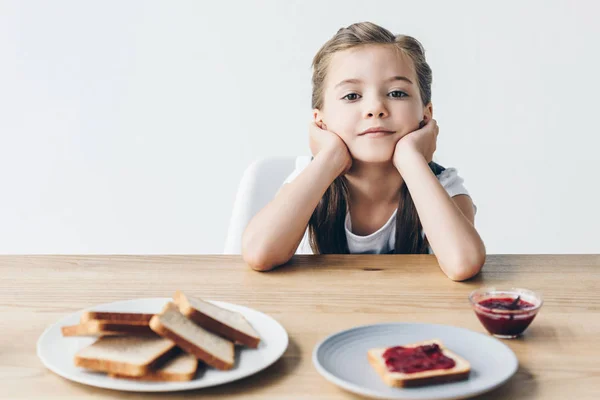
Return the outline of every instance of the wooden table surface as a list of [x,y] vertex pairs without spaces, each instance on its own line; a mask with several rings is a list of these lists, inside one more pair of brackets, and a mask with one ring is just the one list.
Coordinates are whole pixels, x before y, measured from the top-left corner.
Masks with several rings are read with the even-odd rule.
[[[392,255],[295,256],[289,265],[267,273],[251,271],[239,256],[0,256],[0,397],[9,399],[154,398],[245,399],[360,399],[325,380],[314,368],[311,357],[314,346],[329,334],[359,325],[387,322],[421,322],[447,324],[485,333],[469,305],[467,295],[471,290],[485,285],[523,287],[541,292],[546,302],[523,338],[503,341],[517,354],[520,365],[518,372],[508,383],[479,398],[492,399],[571,399],[600,398],[600,255],[489,255],[482,273],[470,281],[458,283],[447,279],[437,265],[434,257],[427,255],[396,256]],[[265,370],[251,377],[224,386],[169,394],[126,393],[90,387],[66,380],[46,369],[36,355],[36,342],[44,329],[66,315],[97,304],[143,297],[170,297],[177,288],[195,296],[249,306],[272,316],[286,328],[290,338],[289,347],[281,359]]]

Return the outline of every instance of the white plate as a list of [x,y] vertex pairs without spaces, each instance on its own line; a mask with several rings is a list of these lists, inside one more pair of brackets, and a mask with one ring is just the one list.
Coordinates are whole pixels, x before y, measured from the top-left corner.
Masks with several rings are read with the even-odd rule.
[[[390,323],[383,324],[363,326],[339,332],[328,337],[315,347],[313,354],[313,362],[319,372],[329,381],[351,392],[374,398],[397,399],[461,399],[471,397],[491,390],[506,382],[518,369],[518,359],[509,347],[491,336],[452,326],[417,323]],[[447,348],[471,363],[471,371],[469,379],[465,381],[439,384],[414,388],[389,388],[369,363],[367,357],[367,351],[372,348],[390,347],[398,345],[420,342],[429,339],[440,339]]]
[[[185,382],[142,382],[124,379],[109,378],[105,373],[92,372],[75,366],[73,360],[76,352],[94,342],[95,338],[77,337],[62,337],[61,326],[78,324],[83,310],[67,316],[48,328],[40,337],[37,344],[37,354],[47,368],[66,379],[96,387],[127,391],[151,392],[177,391],[201,388],[219,385],[243,378],[263,370],[281,357],[288,346],[288,335],[284,328],[273,318],[258,311],[243,306],[217,301],[210,301],[216,305],[241,313],[255,329],[261,337],[261,341],[257,349],[236,346],[236,363],[233,369],[226,371],[221,371],[211,368],[199,368],[199,372],[194,380]],[[145,298],[104,304],[88,309],[96,311],[158,313],[171,298]]]

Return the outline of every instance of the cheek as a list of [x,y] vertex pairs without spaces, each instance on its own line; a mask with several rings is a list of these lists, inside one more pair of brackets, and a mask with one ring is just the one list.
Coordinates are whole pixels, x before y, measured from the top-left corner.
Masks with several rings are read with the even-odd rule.
[[418,104],[404,104],[403,107],[397,109],[393,117],[395,126],[399,128],[403,136],[408,133],[418,129],[419,123],[423,120],[424,114],[424,109],[421,105],[417,103]]
[[355,115],[356,113],[351,112],[347,109],[342,108],[330,107],[324,116],[324,120],[327,126],[327,129],[335,133],[339,136],[347,143],[353,140],[354,135],[355,137],[357,127],[359,123],[359,118]]
[[415,102],[411,104],[411,106],[405,111],[407,111],[406,120],[411,122],[415,122],[417,125],[424,117],[424,108],[420,102]]

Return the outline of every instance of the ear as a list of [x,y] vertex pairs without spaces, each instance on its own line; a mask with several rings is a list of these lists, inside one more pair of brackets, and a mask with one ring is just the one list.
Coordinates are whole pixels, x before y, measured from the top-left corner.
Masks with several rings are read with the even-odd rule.
[[433,115],[433,109],[431,101],[428,105],[424,106],[423,111],[423,121],[426,123],[430,121],[432,119]]
[[315,108],[314,110],[313,108],[313,120],[318,127],[322,129],[327,129],[326,125],[323,120],[323,114],[321,110]]

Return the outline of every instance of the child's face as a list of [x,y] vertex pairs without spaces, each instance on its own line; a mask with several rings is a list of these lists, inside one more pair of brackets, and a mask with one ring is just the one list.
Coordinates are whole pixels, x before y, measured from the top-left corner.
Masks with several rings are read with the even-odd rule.
[[[324,123],[323,127],[339,135],[349,148],[352,158],[365,162],[391,162],[396,144],[402,137],[419,128],[419,121],[431,119],[432,105],[423,106],[412,61],[388,45],[368,45],[335,53],[330,63],[325,84],[323,108],[319,110],[314,110],[315,121]],[[361,135],[365,130],[374,127],[380,127],[393,133]],[[410,80],[398,79],[394,77],[403,77]],[[352,82],[344,82],[348,80],[356,80]]]

